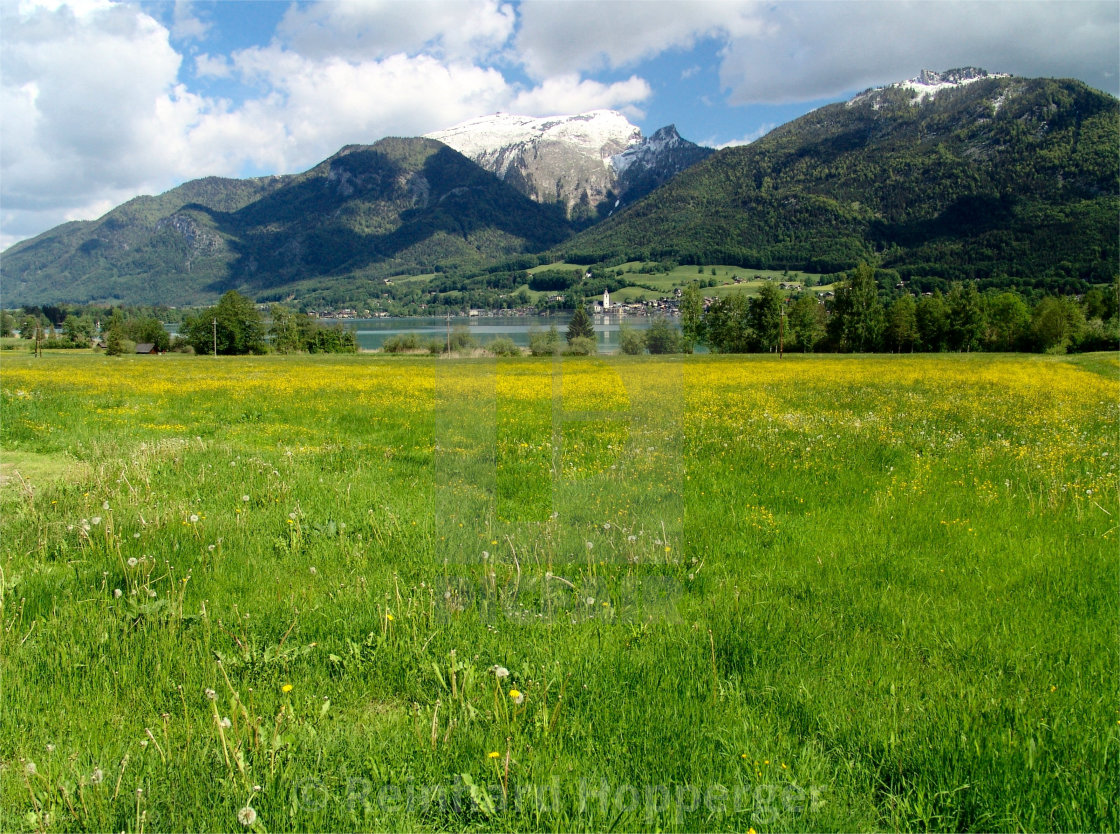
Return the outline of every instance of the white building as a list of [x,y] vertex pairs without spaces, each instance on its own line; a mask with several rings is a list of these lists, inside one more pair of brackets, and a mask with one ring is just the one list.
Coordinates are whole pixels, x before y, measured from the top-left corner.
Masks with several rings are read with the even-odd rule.
[[605,311],[610,309],[610,301],[609,290],[604,289],[602,303],[603,310]]

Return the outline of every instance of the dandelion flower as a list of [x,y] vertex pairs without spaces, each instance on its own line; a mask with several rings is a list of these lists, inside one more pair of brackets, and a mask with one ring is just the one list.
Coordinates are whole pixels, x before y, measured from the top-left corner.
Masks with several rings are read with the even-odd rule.
[[386,616],[387,621],[392,622],[396,619],[394,617],[391,613],[387,613]]
[[525,697],[523,693],[516,689],[511,689],[509,692],[509,696],[514,702],[514,703],[519,705],[523,702]]
[[293,685],[289,683],[285,683],[281,688],[282,693],[289,693],[294,689]]
[[255,810],[250,806],[246,806],[239,810],[237,816],[239,823],[246,827],[251,826],[256,822],[257,814]]
[[497,751],[492,751],[487,754],[488,758],[492,759],[496,759],[500,757],[500,753]]

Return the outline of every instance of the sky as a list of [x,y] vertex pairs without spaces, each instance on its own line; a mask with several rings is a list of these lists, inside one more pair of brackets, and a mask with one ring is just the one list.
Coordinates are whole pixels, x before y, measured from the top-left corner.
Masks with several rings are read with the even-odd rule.
[[0,0],[0,249],[67,221],[95,219],[135,195],[160,193],[188,180],[209,175],[240,177],[305,171],[346,144],[371,143],[385,136],[416,136],[497,111],[545,117],[603,108],[621,111],[646,134],[672,123],[686,139],[714,147],[746,143],[816,107],[931,70],[970,66],[1022,76],[1073,77],[1113,95],[1120,93],[1120,4],[1114,1],[887,0],[335,0],[308,2],[241,0],[155,2],[102,0]]

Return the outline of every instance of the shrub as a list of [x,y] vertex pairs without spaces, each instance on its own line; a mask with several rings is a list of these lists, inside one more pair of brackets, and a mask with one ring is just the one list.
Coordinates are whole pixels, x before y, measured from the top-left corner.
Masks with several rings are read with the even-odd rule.
[[530,352],[534,356],[543,356],[554,355],[559,351],[560,343],[560,337],[557,329],[554,324],[548,331],[530,330],[529,346]]
[[494,339],[486,345],[487,350],[495,356],[521,356],[521,350],[510,337],[499,337]]
[[404,334],[398,334],[385,339],[382,345],[383,352],[390,353],[401,353],[411,351],[417,351],[423,349],[425,346],[421,341],[419,336],[414,333],[408,333]]
[[646,333],[646,346],[651,354],[672,354],[681,352],[679,331],[663,318],[657,318]]
[[452,330],[449,337],[450,347],[452,351],[464,351],[473,349],[479,346],[478,341],[471,335],[468,327],[464,325],[457,325]]
[[646,347],[644,334],[624,324],[620,328],[620,348],[623,353],[629,355],[638,355],[643,353]]
[[569,340],[568,346],[564,351],[564,355],[582,355],[580,356],[595,355],[597,352],[597,343],[595,339],[583,336],[578,336]]

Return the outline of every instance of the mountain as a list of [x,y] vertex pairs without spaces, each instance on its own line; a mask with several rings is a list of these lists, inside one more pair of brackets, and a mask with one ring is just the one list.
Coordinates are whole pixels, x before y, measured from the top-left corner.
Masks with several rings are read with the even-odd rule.
[[866,260],[897,271],[902,278],[923,276],[978,280],[986,284],[1109,280],[1117,270],[1120,176],[1117,99],[1074,80],[1024,79],[967,68],[940,73],[925,71],[917,78],[862,93],[849,101],[826,106],[784,125],[750,145],[724,149],[680,174],[654,194],[562,244],[557,252],[589,264],[617,257],[660,259],[834,272]]
[[479,263],[514,254],[539,251],[554,245],[570,233],[569,225],[555,208],[539,205],[450,148],[434,140],[389,138],[367,146],[349,146],[303,174],[245,180],[211,178],[191,182],[156,197],[137,197],[95,221],[68,223],[8,249],[3,256],[4,304],[110,301],[133,303],[188,304],[211,300],[232,287],[257,298],[341,287],[342,300],[360,297],[390,274],[430,272],[445,264]]
[[560,204],[570,219],[587,223],[608,215],[622,205],[644,196],[687,167],[711,155],[712,151],[681,138],[674,125],[663,128],[647,138],[620,113],[606,109],[581,114],[538,118],[500,113],[464,122],[449,129],[425,134],[458,150],[535,201]]

